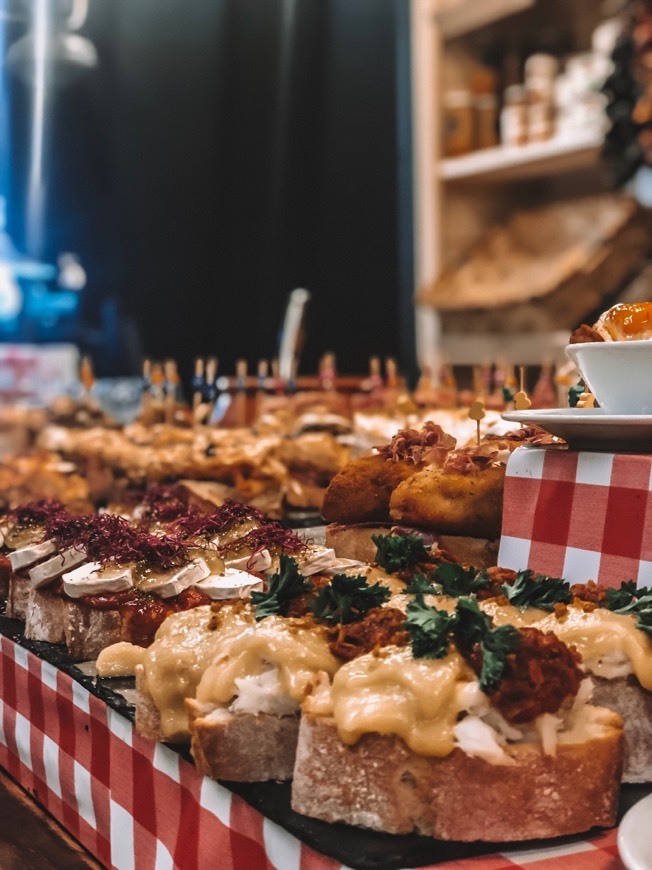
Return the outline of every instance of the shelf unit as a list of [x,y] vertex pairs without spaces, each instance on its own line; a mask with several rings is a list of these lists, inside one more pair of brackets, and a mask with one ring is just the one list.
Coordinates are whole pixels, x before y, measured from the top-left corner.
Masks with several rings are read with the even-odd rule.
[[532,143],[518,147],[499,146],[471,153],[460,157],[444,159],[439,162],[435,170],[441,181],[477,181],[498,182],[540,177],[549,174],[587,168],[595,165],[603,145],[603,136],[590,131],[573,138],[557,138],[539,143]]
[[451,39],[492,23],[502,18],[528,8],[534,5],[535,0],[461,0],[461,2],[451,2],[440,4],[433,10],[435,18],[444,39]]
[[[443,81],[450,68],[451,53],[455,62],[478,45],[478,37],[497,24],[526,33],[531,15],[539,22],[561,20],[586,34],[600,18],[598,4],[578,0],[534,0],[411,0],[412,84],[413,108],[413,156],[415,293],[435,282],[443,267],[484,234],[485,229],[525,203],[581,194],[585,177],[591,177],[595,190],[604,188],[604,179],[599,179],[602,136],[589,130],[573,138],[559,138],[517,147],[496,147],[453,158],[441,159],[440,151]],[[451,344],[460,337],[442,336],[439,316],[431,307],[416,305],[416,342],[418,362],[437,370],[444,354],[448,357]],[[487,342],[463,341],[468,363],[481,363],[486,358]],[[558,334],[533,337],[533,344],[560,347]],[[522,352],[523,343],[514,342],[514,353]]]

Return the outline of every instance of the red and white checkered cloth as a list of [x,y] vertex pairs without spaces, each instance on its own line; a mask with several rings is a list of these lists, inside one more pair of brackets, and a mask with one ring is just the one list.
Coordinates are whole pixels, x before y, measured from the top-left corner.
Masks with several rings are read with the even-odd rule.
[[505,481],[502,535],[499,554],[499,565],[517,570],[528,568],[549,575],[563,577],[571,582],[585,582],[592,579],[604,586],[619,586],[622,580],[635,580],[638,586],[652,586],[652,455],[636,455],[567,451],[552,449],[523,447],[514,451],[508,461]]
[[[193,766],[167,747],[139,737],[131,723],[66,674],[5,637],[0,637],[0,764],[102,864],[118,870],[161,870],[206,867],[231,870],[340,870],[340,863],[316,852],[265,817],[221,785],[199,775]],[[621,870],[616,844],[616,831],[612,830],[596,837],[562,846],[530,851],[507,850],[487,856],[439,864],[439,870],[513,870],[516,866],[533,870]]]

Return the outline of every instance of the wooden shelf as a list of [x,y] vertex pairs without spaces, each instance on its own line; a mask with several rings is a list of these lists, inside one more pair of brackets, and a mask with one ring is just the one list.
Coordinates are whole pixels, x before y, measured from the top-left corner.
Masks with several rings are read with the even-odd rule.
[[466,34],[508,16],[529,8],[534,5],[534,0],[460,0],[434,12],[438,23],[443,39],[451,39]]
[[604,138],[593,133],[577,138],[568,139],[564,138],[553,139],[540,143],[534,143],[518,147],[503,146],[479,151],[459,157],[444,159],[439,164],[439,178],[444,181],[482,180],[489,182],[527,178],[597,166]]

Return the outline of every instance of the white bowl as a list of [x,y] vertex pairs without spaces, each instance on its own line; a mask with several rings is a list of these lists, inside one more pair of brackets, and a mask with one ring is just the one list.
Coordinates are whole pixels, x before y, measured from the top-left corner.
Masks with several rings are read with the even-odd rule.
[[575,364],[586,384],[606,413],[625,415],[645,415],[652,414],[652,340],[635,340],[631,341],[595,342],[573,344],[566,347],[566,352]]

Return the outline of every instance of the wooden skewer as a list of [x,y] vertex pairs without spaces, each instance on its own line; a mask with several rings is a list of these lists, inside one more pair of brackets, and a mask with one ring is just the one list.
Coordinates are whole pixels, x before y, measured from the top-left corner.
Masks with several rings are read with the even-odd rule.
[[480,422],[486,415],[485,408],[485,404],[482,400],[477,399],[470,405],[468,417],[476,422],[476,430],[477,446],[480,447],[481,437]]
[[177,365],[176,361],[169,359],[164,364],[164,372],[166,385],[165,389],[164,410],[165,422],[170,425],[174,422],[177,400],[177,392],[179,380]]

